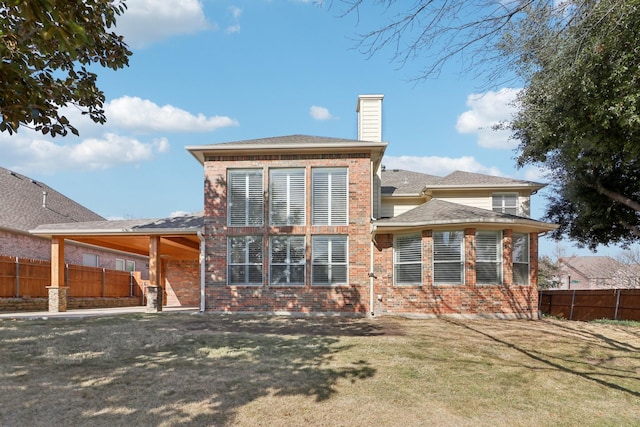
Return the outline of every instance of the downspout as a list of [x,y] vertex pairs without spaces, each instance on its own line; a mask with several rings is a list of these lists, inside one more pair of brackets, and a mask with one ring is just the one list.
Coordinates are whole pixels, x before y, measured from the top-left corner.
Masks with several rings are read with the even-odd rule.
[[370,176],[370,206],[371,218],[370,222],[371,226],[370,233],[371,237],[370,246],[370,250],[369,289],[370,296],[369,300],[370,308],[370,315],[372,318],[375,314],[374,309],[374,280],[375,276],[374,269],[374,249],[373,234],[375,230],[375,226],[373,223],[375,219],[373,214],[374,212],[374,203],[375,181],[374,175],[378,173],[374,170],[375,164],[371,159],[370,166],[371,171]]
[[204,237],[201,231],[197,231],[197,235],[200,241],[200,254],[199,258],[200,262],[200,312],[204,313],[206,308],[205,303],[205,250],[206,246]]

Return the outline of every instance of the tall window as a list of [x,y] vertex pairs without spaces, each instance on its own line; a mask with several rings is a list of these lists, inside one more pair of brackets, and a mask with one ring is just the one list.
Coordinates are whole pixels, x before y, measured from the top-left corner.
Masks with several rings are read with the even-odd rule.
[[313,236],[312,241],[312,284],[317,285],[326,285],[347,284],[347,261],[348,257],[347,240],[347,236],[337,235],[335,236]]
[[502,249],[501,251],[502,236],[501,232],[480,231],[476,233],[476,282],[479,284],[502,284]]
[[518,202],[518,193],[494,193],[492,196],[492,211],[515,215],[519,215]]
[[270,209],[270,221],[271,225],[305,225],[305,201],[306,197],[305,188],[305,169],[270,169],[269,191]]
[[314,168],[312,171],[312,221],[313,225],[347,225],[348,221],[348,179],[347,168]]
[[394,272],[395,284],[399,285],[418,284],[422,284],[422,241],[421,234],[414,234],[410,235],[396,236],[394,244]]
[[261,226],[263,222],[264,201],[262,171],[261,169],[249,169],[245,170],[230,170],[228,173],[228,224],[231,226]]
[[529,285],[529,237],[527,234],[515,233],[513,235],[513,253],[512,257],[513,263],[513,283],[519,285]]
[[306,262],[305,255],[305,240],[304,236],[272,236],[270,239],[270,283],[273,285],[304,285],[305,281],[305,266]]
[[442,231],[433,233],[433,245],[434,251],[433,258],[434,284],[462,284],[464,279],[464,271],[463,267],[464,255],[464,231]]
[[241,236],[231,237],[228,237],[228,285],[262,285],[262,236]]

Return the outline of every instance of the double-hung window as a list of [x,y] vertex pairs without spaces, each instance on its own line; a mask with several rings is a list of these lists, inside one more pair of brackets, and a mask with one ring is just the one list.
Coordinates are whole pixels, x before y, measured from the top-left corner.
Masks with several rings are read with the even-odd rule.
[[228,285],[262,285],[263,249],[263,240],[261,236],[228,236]]
[[278,226],[295,225],[305,225],[305,201],[306,197],[305,186],[305,169],[300,168],[296,169],[270,169],[269,189],[270,213],[270,224]]
[[492,211],[499,212],[514,215],[519,215],[518,202],[518,193],[494,193],[492,196]]
[[280,235],[270,237],[270,283],[273,285],[304,285],[305,281],[305,267],[306,263],[305,254],[305,240],[304,236],[294,236]]
[[228,226],[259,226],[263,225],[264,209],[263,181],[261,169],[241,169],[237,170],[228,170]]
[[312,171],[312,225],[347,225],[348,221],[348,168],[314,168]]
[[396,236],[394,244],[394,276],[396,285],[401,285],[422,284],[422,241],[421,234],[406,235]]
[[312,285],[334,285],[347,284],[348,271],[347,273],[348,261],[347,235],[323,235],[312,237]]
[[479,284],[502,284],[502,232],[480,231],[476,233],[476,282]]
[[434,284],[462,284],[464,280],[464,272],[463,268],[464,254],[464,231],[439,231],[433,233],[433,268]]
[[513,252],[512,256],[513,264],[513,283],[519,285],[529,285],[529,237],[527,234],[517,233],[513,233]]

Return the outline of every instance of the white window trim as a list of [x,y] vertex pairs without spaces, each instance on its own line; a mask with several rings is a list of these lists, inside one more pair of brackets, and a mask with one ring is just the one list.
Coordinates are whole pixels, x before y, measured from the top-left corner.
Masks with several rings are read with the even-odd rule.
[[[312,225],[319,226],[328,225],[326,226],[345,225],[349,224],[349,167],[317,167],[312,169],[312,196]],[[334,218],[334,200],[337,195],[334,195],[332,191],[327,191],[327,223],[320,222],[317,217],[317,203],[315,198],[316,190],[315,192],[316,184],[314,178],[314,174],[320,171],[332,172],[335,171],[345,171],[345,182],[344,217],[344,222],[337,222]],[[328,189],[330,189],[332,184],[333,175],[329,175],[327,185]]]
[[[264,259],[263,237],[260,235],[249,235],[245,236],[227,236],[227,264],[226,281],[228,286],[262,286],[264,278],[264,266],[263,262],[251,262],[250,255],[249,245],[246,243],[248,239],[255,238],[260,240],[260,244],[261,258]],[[243,255],[244,259],[242,263],[231,263],[231,243],[232,239],[245,239],[245,246]],[[246,269],[245,274],[245,281],[241,283],[239,282],[231,282],[231,266],[242,266]],[[261,274],[260,282],[250,282],[250,270],[251,266],[260,266]]]
[[[269,170],[269,207],[270,225],[277,226],[302,225],[306,224],[306,172],[305,168],[275,168]],[[276,202],[274,195],[273,183],[275,182],[274,177],[274,173],[277,174],[279,172],[286,172],[286,199],[284,203],[286,207],[285,217],[288,219],[283,223],[274,223],[274,212],[277,210],[273,203]],[[301,197],[302,209],[302,215],[297,222],[291,222],[292,214],[292,206],[300,195],[294,193],[292,190],[291,172],[295,172],[302,173],[302,193]]]
[[[341,286],[345,286],[349,284],[349,240],[347,235],[316,235],[312,237],[312,243],[311,252],[312,250],[311,282],[312,286],[332,286],[336,287]],[[328,238],[329,240],[327,255],[327,264],[315,263],[315,257],[316,239],[322,237]],[[339,240],[337,238],[344,239],[345,247],[345,262],[343,263],[332,262],[333,242],[335,240]],[[314,269],[317,266],[323,266],[327,265],[327,271],[328,283],[318,283],[314,282]],[[345,272],[346,282],[332,282],[332,267],[335,266],[345,266]]]
[[[463,286],[465,283],[465,243],[465,237],[464,230],[440,230],[431,232],[433,241],[432,247],[434,252],[432,257],[433,279],[433,286]],[[460,261],[436,260],[435,250],[436,252],[435,235],[438,233],[460,233],[461,237],[460,246]],[[436,264],[453,264],[455,263],[459,264],[460,272],[460,282],[436,282],[435,269],[436,271]]]
[[[475,236],[476,240],[476,258],[475,262],[476,266],[476,284],[481,286],[502,285],[504,280],[503,267],[503,235],[502,231],[483,231],[477,231]],[[493,235],[497,237],[496,242],[496,259],[482,259],[478,258],[478,236],[483,234],[486,235]],[[478,263],[495,263],[495,268],[499,279],[495,282],[480,282],[478,279]]]
[[[227,196],[228,197],[227,204],[227,225],[231,227],[252,227],[250,226],[261,227],[264,223],[264,174],[262,169],[258,168],[253,168],[251,169],[228,169],[227,174],[227,183],[228,187]],[[237,223],[233,223],[233,202],[231,192],[231,187],[232,175],[240,175],[244,173],[245,181],[245,185],[244,189],[245,195],[245,203],[244,222],[241,224]],[[251,174],[256,174],[260,176],[260,190],[258,194],[259,199],[253,202],[257,201],[261,205],[259,223],[251,224],[251,187],[249,179]]]
[[[516,209],[514,215],[520,215],[521,211],[520,207],[519,192],[497,192],[492,194],[492,201],[491,199],[492,207],[493,212],[507,213],[508,209]],[[506,197],[515,197],[515,205],[511,206],[506,204]],[[495,206],[498,197],[501,205],[498,207]]]
[[[269,237],[269,282],[270,286],[304,286],[306,282],[306,240],[304,235],[275,235]],[[284,266],[288,270],[295,266],[302,266],[303,270],[303,275],[302,282],[285,282],[273,283],[272,268],[277,265]],[[274,246],[272,241],[275,239],[280,239],[282,238],[287,239],[287,257],[285,263],[275,263],[273,260],[273,254],[272,250]],[[304,250],[303,248],[304,254],[301,262],[297,263],[291,262],[291,244],[290,240],[294,238],[302,239]]]

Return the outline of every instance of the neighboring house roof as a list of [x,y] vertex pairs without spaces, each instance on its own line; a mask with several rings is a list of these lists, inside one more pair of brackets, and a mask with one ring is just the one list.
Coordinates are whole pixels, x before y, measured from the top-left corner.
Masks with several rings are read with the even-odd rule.
[[381,174],[381,191],[383,195],[406,196],[420,196],[424,190],[426,185],[436,183],[443,179],[442,177],[398,169],[384,169]]
[[575,271],[587,279],[602,278],[607,278],[614,277],[621,269],[625,267],[622,263],[608,256],[577,256],[573,257],[560,258],[560,263]]
[[455,171],[448,175],[443,177],[397,169],[382,171],[382,194],[397,196],[416,196],[428,193],[433,190],[441,190],[445,189],[460,190],[484,188],[496,190],[511,191],[518,189],[527,189],[531,191],[536,191],[543,188],[545,184],[535,182],[461,171]]
[[556,225],[534,220],[527,218],[459,204],[437,199],[433,199],[404,213],[392,218],[375,221],[374,226],[376,231],[385,232],[403,229],[416,228],[428,226],[449,226],[479,224],[505,224],[516,225],[521,229],[529,231],[547,231],[555,229]]
[[317,153],[322,154],[340,152],[354,152],[358,150],[370,152],[374,161],[380,161],[387,146],[387,142],[375,142],[304,135],[292,135],[288,136],[273,137],[205,145],[188,146],[185,148],[203,165],[206,155],[230,155],[238,153],[255,152],[262,154],[283,153]]
[[24,232],[34,228],[41,224],[64,223],[105,220],[106,219],[72,200],[43,183],[4,168],[0,167],[0,228]]

